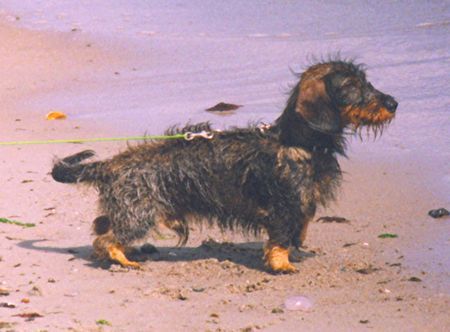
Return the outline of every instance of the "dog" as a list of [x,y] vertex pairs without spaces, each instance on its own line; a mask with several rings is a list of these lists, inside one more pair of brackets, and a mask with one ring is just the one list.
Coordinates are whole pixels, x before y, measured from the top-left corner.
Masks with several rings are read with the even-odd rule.
[[394,117],[398,104],[394,98],[377,90],[366,78],[364,67],[351,61],[337,59],[315,63],[299,76],[299,81],[293,88],[284,110],[271,126],[251,126],[215,132],[208,122],[167,130],[166,135],[206,132],[211,136],[207,138],[148,141],[133,146],[107,160],[86,162],[95,152],[87,150],[54,162],[51,174],[54,180],[64,183],[88,183],[98,189],[101,215],[94,223],[97,237],[94,242],[94,249],[98,257],[117,261],[124,267],[139,268],[139,263],[128,259],[125,251],[133,241],[143,238],[161,223],[178,234],[179,245],[185,245],[189,235],[189,224],[193,222],[215,224],[221,228],[256,233],[264,230],[268,236],[263,255],[267,267],[274,272],[291,273],[297,269],[289,260],[290,248],[299,248],[305,241],[308,224],[314,217],[318,205],[325,206],[334,199],[342,178],[337,156],[345,154],[347,136],[365,128],[376,133],[383,130]]

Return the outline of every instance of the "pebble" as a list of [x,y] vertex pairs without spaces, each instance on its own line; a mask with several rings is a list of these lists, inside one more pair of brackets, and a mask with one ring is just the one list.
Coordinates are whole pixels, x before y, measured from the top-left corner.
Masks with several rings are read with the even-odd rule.
[[439,209],[430,210],[428,213],[431,217],[435,218],[439,218],[441,217],[450,215],[450,213],[447,209],[443,208],[439,208]]

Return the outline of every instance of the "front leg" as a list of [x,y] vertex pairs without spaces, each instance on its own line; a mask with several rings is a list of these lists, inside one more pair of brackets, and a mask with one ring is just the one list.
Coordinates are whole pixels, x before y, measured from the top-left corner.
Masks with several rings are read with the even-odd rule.
[[293,232],[291,238],[291,246],[295,248],[296,249],[303,248],[307,247],[304,245],[306,238],[309,223],[313,220],[314,215],[312,215],[307,217],[302,217],[299,222],[299,226],[296,232]]
[[264,246],[264,257],[266,265],[274,272],[278,272],[291,273],[297,271],[296,267],[290,263],[289,258],[289,249],[269,242]]
[[301,262],[301,255],[299,248],[308,248],[304,244],[306,239],[307,231],[309,223],[313,220],[314,215],[311,215],[307,217],[302,217],[299,222],[300,227],[297,232],[293,232],[291,240],[291,246],[289,255],[291,262]]
[[308,218],[305,218],[303,223],[302,228],[300,232],[299,238],[299,242],[297,247],[305,247],[304,245],[306,238],[308,227],[309,224],[313,218],[313,216],[312,216]]
[[[297,270],[295,266],[289,261],[289,248],[291,244],[292,231],[295,224],[291,224],[290,220],[278,220],[271,222],[267,230],[269,238],[264,248],[264,258],[266,266],[270,268],[272,271],[277,272],[291,273]],[[294,233],[299,233],[295,229]]]

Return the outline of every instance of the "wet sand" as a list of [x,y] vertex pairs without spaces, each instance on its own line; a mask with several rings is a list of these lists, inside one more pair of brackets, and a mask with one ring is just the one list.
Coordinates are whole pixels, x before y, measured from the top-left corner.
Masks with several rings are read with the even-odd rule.
[[[263,238],[245,238],[236,234],[221,234],[217,229],[194,231],[186,248],[175,248],[171,236],[148,240],[159,248],[159,253],[149,254],[143,263],[144,271],[130,271],[113,264],[99,263],[91,258],[91,222],[96,216],[96,191],[86,188],[77,188],[53,182],[48,174],[54,156],[63,156],[88,148],[94,148],[102,159],[126,148],[126,143],[105,143],[1,147],[0,171],[2,182],[0,193],[0,217],[35,223],[37,227],[25,228],[0,223],[0,304],[0,328],[15,331],[47,330],[52,331],[294,331],[346,331],[350,330],[403,331],[447,331],[450,325],[449,269],[441,247],[434,247],[437,240],[448,246],[448,239],[441,237],[449,232],[449,219],[434,220],[427,216],[427,211],[444,203],[442,197],[426,186],[430,174],[425,174],[413,164],[394,162],[389,155],[374,153],[368,148],[355,148],[349,159],[342,161],[345,179],[339,200],[325,211],[319,211],[318,216],[337,215],[351,220],[346,224],[312,223],[299,267],[299,273],[291,275],[273,275],[265,271],[261,258]],[[115,135],[116,129],[88,118],[77,117],[74,109],[64,121],[45,121],[44,116],[54,105],[45,105],[46,95],[87,86],[94,91],[122,66],[130,67],[120,55],[83,38],[74,38],[70,33],[46,34],[0,25],[0,62],[5,65],[0,68],[1,114],[0,130],[2,141]],[[294,295],[308,296],[314,303],[311,312],[289,311],[283,307],[284,299]],[[379,239],[381,233],[395,233],[397,238]],[[34,313],[40,316],[29,320],[19,315]],[[421,252],[427,252],[425,262],[417,263]],[[42,100],[37,104],[28,102],[37,96]]]

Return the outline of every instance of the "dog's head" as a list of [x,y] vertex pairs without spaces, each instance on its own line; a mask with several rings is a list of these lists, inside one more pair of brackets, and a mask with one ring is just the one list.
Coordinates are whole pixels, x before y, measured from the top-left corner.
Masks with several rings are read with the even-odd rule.
[[295,110],[308,124],[312,129],[322,132],[331,134],[340,132],[346,127],[357,129],[363,126],[368,126],[376,129],[381,128],[392,120],[395,114],[398,104],[392,96],[385,94],[374,88],[368,80],[362,67],[351,62],[339,61],[331,61],[314,65],[309,68],[302,74],[298,87]]

